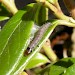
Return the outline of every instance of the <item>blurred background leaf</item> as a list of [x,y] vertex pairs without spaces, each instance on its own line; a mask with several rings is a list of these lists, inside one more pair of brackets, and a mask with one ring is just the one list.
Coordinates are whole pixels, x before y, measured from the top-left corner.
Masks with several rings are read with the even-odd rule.
[[[73,74],[74,75],[75,73],[71,73],[74,71],[70,69],[70,71],[68,71],[68,74],[64,74],[68,69],[70,67],[74,64],[75,64],[75,58],[64,58],[62,59],[57,62],[53,64],[48,65],[45,69],[41,71],[38,75],[46,75],[44,74],[49,75],[47,74],[52,75],[68,75]],[[69,74],[69,72],[70,72],[70,73]]]
[[30,69],[36,67],[43,65],[47,63],[50,63],[50,60],[44,55],[40,53],[36,53],[38,54],[35,54],[33,58],[32,58],[26,67],[26,69]]
[[9,19],[10,14],[4,6],[0,3],[0,21],[2,21],[8,19]]

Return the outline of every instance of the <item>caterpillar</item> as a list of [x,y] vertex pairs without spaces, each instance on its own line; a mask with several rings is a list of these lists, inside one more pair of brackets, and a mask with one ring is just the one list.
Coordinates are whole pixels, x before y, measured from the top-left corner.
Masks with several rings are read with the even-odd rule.
[[48,28],[51,24],[52,23],[48,22],[44,24],[43,24],[37,32],[33,40],[29,45],[26,51],[26,54],[30,54],[34,48],[35,47],[37,46],[39,42],[42,38],[44,34]]

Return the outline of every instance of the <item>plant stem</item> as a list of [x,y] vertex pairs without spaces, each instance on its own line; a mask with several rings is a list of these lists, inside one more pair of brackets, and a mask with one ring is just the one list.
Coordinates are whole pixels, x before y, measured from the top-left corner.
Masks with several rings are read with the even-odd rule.
[[49,46],[45,43],[43,46],[43,48],[46,54],[50,60],[54,62],[57,61],[58,58],[50,46]]
[[75,20],[75,0],[67,0],[69,1],[65,0],[64,1],[64,2],[67,8],[70,13],[70,14]]
[[46,20],[48,20],[48,8],[46,8]]
[[[43,48],[45,52],[48,57],[49,58],[54,62],[58,60],[57,56],[56,55],[53,51],[52,48],[45,43],[43,46]],[[75,24],[64,20],[56,20],[56,21],[52,23],[59,25],[63,25],[71,27],[75,27]]]
[[29,75],[25,72],[20,73],[22,74],[18,74],[21,75]]
[[57,20],[59,26],[60,25],[64,25],[70,27],[75,27],[75,23],[70,22],[63,20]]
[[1,1],[7,9],[9,11],[14,15],[18,10],[15,5],[14,0],[1,0]]
[[69,17],[65,15],[64,15],[62,11],[58,9],[50,3],[47,1],[45,1],[45,6],[49,8],[50,10],[51,8],[51,10],[56,17],[60,19],[69,21]]
[[[52,48],[45,43],[43,46],[43,48],[45,52],[49,59],[50,59],[54,62],[58,60],[58,58],[54,52],[53,52]],[[58,25],[63,25],[71,27],[75,27],[75,24],[64,20],[57,20],[53,23],[56,23]]]
[[[41,0],[41,3],[42,1],[44,5],[50,9],[57,18],[64,20],[69,21],[69,17],[63,14],[63,13],[60,7],[58,1],[55,6],[54,4],[53,4],[45,0]],[[36,2],[40,2],[40,0],[36,0]],[[57,6],[56,7],[56,5],[57,5]]]

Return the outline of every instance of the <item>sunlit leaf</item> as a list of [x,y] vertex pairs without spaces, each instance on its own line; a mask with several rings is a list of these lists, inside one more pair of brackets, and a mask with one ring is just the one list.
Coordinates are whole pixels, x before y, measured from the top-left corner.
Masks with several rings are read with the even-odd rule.
[[9,17],[1,16],[0,17],[0,21],[6,20],[10,18]]
[[[42,54],[38,53],[34,55],[34,56],[29,62],[26,67],[26,69],[30,69],[44,64],[47,63],[49,63],[50,62],[47,57],[46,57]],[[19,64],[20,65],[18,65],[16,70],[20,67],[21,67],[24,62],[25,64],[26,58],[28,58],[28,55],[27,57],[23,56]]]
[[[44,35],[38,44],[38,45],[28,57],[25,57],[26,61],[21,64],[20,68],[17,67],[16,72],[15,71],[14,75],[18,73],[19,72],[24,71],[22,70],[26,69],[26,67],[31,59],[33,58],[35,54],[39,52],[40,49],[45,42],[48,38],[52,32],[55,27],[56,27],[57,23],[58,22],[53,22],[53,24],[51,24],[47,31],[46,31]],[[38,46],[39,46],[39,47],[38,48]]]
[[36,53],[32,59],[31,59],[26,67],[26,69],[28,69],[36,67],[44,64],[48,62],[49,62],[48,58],[45,56],[39,53],[37,53],[37,55]]
[[61,75],[72,75],[70,74],[75,75],[75,62],[74,60],[74,64],[66,69],[65,71],[64,69],[64,73]]
[[[39,10],[40,6],[38,8],[37,7],[38,3],[35,7],[35,4],[30,5],[26,6],[26,8],[25,10],[20,10],[16,15],[11,18],[3,28],[0,33],[0,68],[1,66],[0,74],[3,75],[10,75],[11,72],[17,67],[14,67],[18,65],[18,63],[23,55],[24,50],[26,50],[27,46],[28,46],[31,32],[32,29],[34,24],[35,16],[36,14],[35,13],[39,11],[36,11]],[[30,7],[30,9],[27,9],[28,8]],[[36,10],[35,10],[36,8],[38,9]]]
[[[72,75],[70,74],[74,75],[75,73],[74,74],[75,71],[72,70],[72,67],[75,62],[75,58],[64,58],[55,63],[50,65],[38,74],[41,75],[45,75],[45,73],[50,74],[48,75]],[[70,67],[71,65],[71,69],[69,69]],[[66,72],[67,72],[68,73],[66,73]],[[70,72],[70,73],[69,74],[69,72]],[[73,72],[73,73],[72,74],[72,72]],[[65,74],[64,74],[64,73],[65,73]]]

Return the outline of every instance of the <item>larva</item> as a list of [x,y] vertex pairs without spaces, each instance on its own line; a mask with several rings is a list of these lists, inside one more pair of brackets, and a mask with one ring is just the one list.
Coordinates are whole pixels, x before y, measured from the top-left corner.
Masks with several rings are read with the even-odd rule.
[[33,40],[30,44],[27,49],[27,52],[26,53],[28,54],[33,50],[36,45],[37,47],[37,45],[42,38],[45,32],[51,24],[51,23],[48,22],[48,23],[43,24],[37,32],[36,35]]

